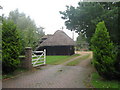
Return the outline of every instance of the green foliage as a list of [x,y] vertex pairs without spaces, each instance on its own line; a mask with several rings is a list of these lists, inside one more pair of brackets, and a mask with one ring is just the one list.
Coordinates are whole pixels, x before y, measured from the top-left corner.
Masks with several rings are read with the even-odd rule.
[[1,71],[2,67],[2,16],[0,16],[0,80],[2,75],[1,76],[2,73],[2,69]]
[[116,53],[114,51],[114,46],[112,42],[111,43],[110,38],[109,33],[108,33],[106,28],[104,22],[100,22],[99,24],[98,22],[95,33],[92,38],[91,40],[93,53],[94,60],[93,61],[94,65],[96,69],[100,75],[101,76],[107,79],[111,79],[116,78],[115,75],[116,71],[114,66],[116,61]]
[[117,72],[116,77],[118,77],[119,81],[120,79],[120,46],[116,46],[117,58],[116,57],[117,60],[115,64],[115,67]]
[[110,88],[114,88],[119,89],[120,82],[114,80],[108,81],[110,80],[106,80],[99,76],[99,74],[95,72],[95,73],[92,74],[92,76],[91,83],[94,88],[104,88],[101,90],[106,90],[106,88],[109,88],[111,90]]
[[2,79],[11,79],[16,77],[17,76],[21,76],[21,74],[28,71],[27,69],[21,68],[17,68],[14,72],[6,74],[4,74],[2,75]]
[[63,19],[65,20],[65,24],[67,28],[67,29],[71,30],[75,30],[78,33],[83,32],[81,33],[86,33],[87,38],[88,42],[89,42],[93,34],[97,23],[104,20],[106,24],[107,29],[108,28],[111,38],[112,41],[116,43],[119,43],[120,39],[119,36],[120,38],[120,32],[118,28],[119,24],[120,21],[117,20],[120,20],[119,17],[120,7],[117,5],[120,5],[119,2],[79,2],[77,7],[69,6],[66,7],[68,8],[64,11],[63,11],[59,13],[63,15],[62,18]]
[[2,56],[2,17],[0,15],[0,68],[2,64],[2,62],[1,64]]
[[13,22],[8,20],[4,20],[3,22],[2,29],[2,60],[3,58],[2,65],[3,73],[7,73],[12,72],[18,67],[19,61],[19,57],[18,59],[19,55],[20,45],[18,31],[17,33],[16,26]]
[[78,5],[78,7],[74,8],[76,7],[71,6],[67,6],[67,10],[63,12],[59,12],[64,16],[62,17],[65,21],[66,19],[65,24],[67,28],[67,29],[72,30],[74,30],[78,33],[86,33],[88,39],[92,36],[92,32],[93,33],[95,28],[95,24],[91,22],[93,21],[91,20],[93,20],[100,16],[103,11],[103,9],[98,3],[94,2],[93,3],[89,2],[79,2]]
[[[77,7],[69,6],[66,7],[68,8],[64,11],[62,11],[59,13],[63,15],[62,18],[63,19],[65,20],[65,24],[67,28],[67,29],[76,31],[78,34],[82,33],[86,34],[89,45],[91,44],[90,42],[91,38],[93,35],[95,31],[96,25],[99,22],[104,21],[108,30],[108,31],[110,34],[110,38],[116,46],[116,47],[120,46],[120,2],[79,2]],[[120,76],[120,56],[119,58],[120,54],[120,49],[118,48],[116,48],[117,56],[117,61],[115,65],[117,72],[119,72],[118,76],[116,76],[116,77]],[[110,52],[106,50],[105,52]],[[101,45],[101,43],[97,44],[100,45]],[[104,42],[104,39],[103,40]]]
[[21,54],[24,54],[24,48],[30,46],[28,47],[32,47],[34,50],[35,48],[38,44],[38,42],[45,33],[43,31],[44,28],[40,27],[38,28],[33,20],[32,21],[30,17],[25,15],[24,13],[20,13],[18,10],[18,9],[15,10],[10,12],[9,15],[8,19],[10,20],[14,20],[12,21],[16,24],[18,32],[19,32],[21,45]]
[[79,36],[78,36],[76,41],[77,45],[76,49],[79,50],[84,49],[88,50],[88,44],[86,38],[84,34],[80,33]]

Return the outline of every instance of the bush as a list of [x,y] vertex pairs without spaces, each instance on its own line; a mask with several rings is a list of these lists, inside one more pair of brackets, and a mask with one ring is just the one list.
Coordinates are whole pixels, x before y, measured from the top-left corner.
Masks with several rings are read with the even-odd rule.
[[119,81],[120,79],[120,45],[118,46],[116,46],[117,58],[116,57],[117,60],[115,64],[116,72],[117,70],[116,77]]
[[93,63],[96,69],[100,76],[104,77],[102,78],[111,79],[116,78],[115,75],[116,72],[115,67],[116,58],[116,54],[114,50],[114,46],[112,42],[111,43],[110,38],[109,33],[108,33],[106,28],[104,22],[100,22],[99,24],[98,22],[95,33],[91,39],[91,43],[92,45],[91,47],[93,51],[93,59],[94,57]]
[[3,69],[3,73],[8,73],[12,72],[18,67],[19,63],[19,48],[20,50],[19,46],[20,48],[19,37],[16,29],[16,25],[11,21],[5,20],[3,21],[2,30],[2,56],[3,54],[2,58],[3,58],[2,64],[3,68],[1,69]]

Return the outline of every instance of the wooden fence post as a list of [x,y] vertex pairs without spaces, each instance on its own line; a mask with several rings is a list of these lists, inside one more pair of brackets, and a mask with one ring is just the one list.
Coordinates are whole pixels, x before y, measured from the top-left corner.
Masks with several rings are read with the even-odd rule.
[[32,63],[32,48],[30,47],[26,47],[25,50],[25,55],[24,68],[28,69],[32,69],[33,68]]
[[46,49],[44,49],[44,64],[46,64]]

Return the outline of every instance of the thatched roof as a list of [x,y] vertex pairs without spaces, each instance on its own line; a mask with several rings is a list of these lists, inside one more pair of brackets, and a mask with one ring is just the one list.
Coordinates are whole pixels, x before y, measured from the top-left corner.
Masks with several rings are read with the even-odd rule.
[[47,38],[45,39],[52,37],[50,36],[54,36],[52,34],[48,34],[46,35],[45,35],[41,38]]
[[64,32],[60,30],[58,30],[52,35],[54,36],[51,36],[47,39],[42,42],[39,46],[68,46],[73,45],[71,46],[75,45],[75,42]]

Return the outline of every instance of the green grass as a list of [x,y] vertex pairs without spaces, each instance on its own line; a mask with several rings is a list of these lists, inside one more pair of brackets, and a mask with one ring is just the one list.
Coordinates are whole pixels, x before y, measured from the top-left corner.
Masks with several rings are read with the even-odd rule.
[[2,75],[0,75],[0,81],[2,79]]
[[2,76],[2,79],[5,79],[10,78],[14,76],[13,74],[6,74]]
[[24,55],[20,55],[19,58],[24,57],[26,56]]
[[120,82],[112,80],[113,81],[109,81],[104,79],[98,75],[99,74],[95,72],[95,73],[92,74],[92,78],[91,83],[94,88],[120,88],[120,86],[117,85],[120,85]]
[[70,66],[74,66],[79,64],[80,62],[81,61],[86,59],[91,55],[89,54],[86,55],[76,59],[75,60],[68,63],[66,65]]
[[47,56],[46,59],[46,64],[50,64],[54,65],[61,64],[77,56],[79,56],[79,54],[74,54],[76,55],[68,56]]
[[[77,56],[81,56],[78,54],[73,54],[75,55],[67,56],[46,56],[46,64],[56,65],[64,63],[64,62],[69,60]],[[44,64],[42,63],[37,63],[34,65],[40,64]],[[37,57],[33,57],[33,59],[37,59]],[[44,56],[40,57],[43,58],[43,57]],[[33,61],[31,62],[36,62],[34,61]],[[40,61],[39,59],[38,61]],[[43,59],[42,60],[43,62]]]
[[[43,62],[42,62],[38,63],[37,63],[34,65],[43,64]],[[32,57],[32,59],[36,59],[40,56],[36,57]],[[39,59],[41,60],[37,60],[40,61],[44,61],[44,59]],[[44,58],[44,56],[40,57],[43,58]],[[36,61],[32,61],[32,63],[34,62]]]

